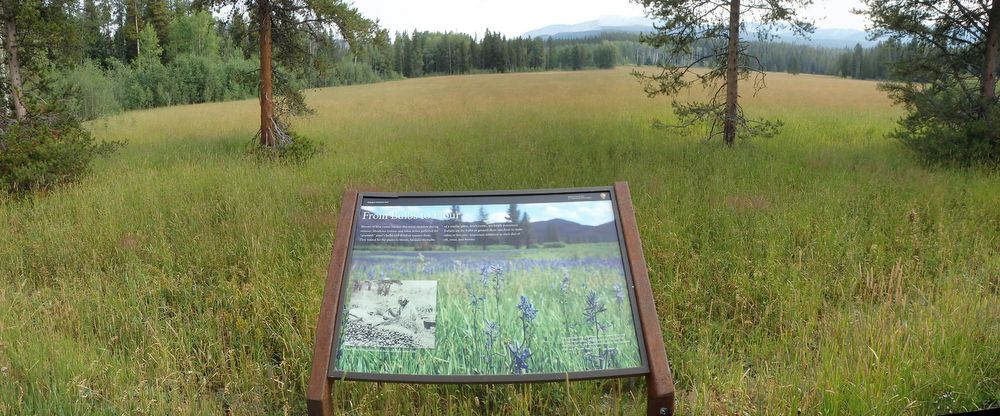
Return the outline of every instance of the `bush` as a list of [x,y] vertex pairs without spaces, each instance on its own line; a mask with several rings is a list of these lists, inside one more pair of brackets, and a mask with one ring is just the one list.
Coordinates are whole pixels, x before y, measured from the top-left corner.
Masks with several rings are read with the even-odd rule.
[[289,143],[272,147],[265,147],[260,145],[256,136],[249,148],[248,153],[253,157],[259,161],[282,161],[294,163],[304,162],[321,151],[321,146],[314,141],[305,136],[292,132],[287,132],[291,139]]
[[76,113],[84,120],[94,119],[106,115],[121,111],[122,107],[115,95],[115,83],[101,71],[99,67],[90,60],[83,64],[65,73],[59,84],[62,89],[66,91],[71,98],[71,105]]
[[913,150],[926,162],[930,164],[957,165],[1000,164],[1000,135],[995,127],[991,129],[984,120],[974,120],[959,126],[952,126],[936,124],[929,125],[918,132],[908,132],[909,134],[900,137],[906,146]]
[[350,59],[344,59],[335,65],[333,77],[331,81],[331,85],[350,85],[376,83],[382,80],[379,74],[368,64],[364,62],[355,62]]
[[177,57],[168,67],[171,77],[171,83],[174,87],[175,104],[184,104],[220,101],[225,98],[225,90],[224,68],[220,59],[214,56],[201,56],[186,54]]
[[543,244],[543,248],[561,248],[565,247],[565,244],[561,242],[548,242]]
[[33,190],[46,188],[75,180],[87,172],[92,159],[96,156],[110,153],[121,144],[114,142],[97,143],[87,130],[82,127],[78,119],[65,108],[57,108],[46,111],[35,111],[28,120],[0,125],[0,180],[5,191],[16,194],[21,194]]

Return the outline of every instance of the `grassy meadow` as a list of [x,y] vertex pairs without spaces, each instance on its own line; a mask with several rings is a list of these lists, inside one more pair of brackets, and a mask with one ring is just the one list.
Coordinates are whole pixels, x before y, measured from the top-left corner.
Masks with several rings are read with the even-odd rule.
[[[729,147],[689,134],[651,128],[653,118],[670,117],[667,99],[648,99],[626,69],[619,70],[440,77],[310,91],[307,97],[316,114],[293,122],[296,130],[325,144],[324,152],[301,165],[261,164],[243,154],[257,123],[255,100],[131,112],[88,124],[99,138],[128,140],[125,148],[98,163],[83,182],[25,199],[0,198],[0,414],[303,414],[317,315],[341,197],[345,189],[408,191],[465,190],[590,186],[629,181],[669,357],[676,380],[678,414],[931,414],[1000,406],[1000,177],[995,171],[926,169],[886,135],[900,113],[872,83],[806,75],[770,74],[767,88],[755,97],[744,90],[744,103],[751,116],[779,117],[787,123],[779,136]],[[583,382],[492,386],[335,383],[337,411],[353,415],[642,414],[646,393],[639,378]]]

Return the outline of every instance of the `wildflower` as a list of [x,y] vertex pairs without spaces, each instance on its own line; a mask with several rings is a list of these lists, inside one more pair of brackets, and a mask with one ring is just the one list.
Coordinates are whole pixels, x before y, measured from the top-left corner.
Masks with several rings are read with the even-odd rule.
[[496,322],[487,321],[484,329],[484,333],[487,338],[487,349],[491,349],[495,341],[499,336],[499,328]]
[[482,266],[480,273],[482,281],[482,285],[485,287],[489,287],[491,282],[493,283],[493,287],[498,290],[502,286],[504,269],[498,265]]
[[527,360],[531,357],[532,353],[529,348],[507,343],[507,348],[511,355],[511,371],[515,374],[521,374],[530,371]]
[[478,309],[485,301],[485,297],[472,294],[471,297],[471,305],[474,309]]
[[537,310],[525,295],[520,295],[520,303],[518,304],[518,308],[521,312],[521,319],[526,323],[530,323],[536,318],[537,314]]
[[613,289],[615,293],[616,300],[620,305],[624,299],[625,295],[624,290],[622,285],[618,283],[617,283],[613,285]]
[[602,312],[606,311],[606,307],[597,296],[596,291],[590,291],[586,300],[586,306],[584,311],[584,315],[587,322],[596,326],[598,326],[598,314]]

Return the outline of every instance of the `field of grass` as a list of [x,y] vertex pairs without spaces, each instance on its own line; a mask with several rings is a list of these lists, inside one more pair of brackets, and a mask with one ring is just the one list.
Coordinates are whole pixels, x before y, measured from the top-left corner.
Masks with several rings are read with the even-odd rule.
[[[872,83],[802,75],[771,75],[768,89],[744,101],[750,114],[782,118],[787,123],[779,137],[732,148],[650,127],[652,119],[668,114],[668,101],[647,99],[626,70],[441,77],[311,91],[307,97],[317,114],[294,122],[298,131],[325,144],[325,153],[301,165],[259,164],[241,153],[255,130],[255,100],[131,112],[90,125],[100,138],[129,140],[127,147],[96,165],[93,174],[80,183],[26,200],[1,199],[0,215],[0,414],[302,414],[315,327],[341,194],[346,188],[416,191],[594,186],[627,179],[631,186],[667,350],[675,374],[679,414],[930,414],[1000,405],[1000,176],[980,170],[935,170],[921,167],[896,143],[884,138],[899,113]],[[481,387],[336,382],[334,398],[345,414],[641,414],[646,403],[641,379]]]

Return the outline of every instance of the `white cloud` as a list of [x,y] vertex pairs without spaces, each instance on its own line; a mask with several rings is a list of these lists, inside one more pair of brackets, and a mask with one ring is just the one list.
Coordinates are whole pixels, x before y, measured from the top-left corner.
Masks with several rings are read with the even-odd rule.
[[[411,32],[415,29],[426,31],[456,31],[481,36],[485,30],[498,31],[509,37],[519,36],[528,31],[555,24],[575,24],[597,19],[603,16],[617,16],[636,17],[645,15],[641,6],[629,0],[510,0],[502,2],[491,0],[356,0],[354,4],[364,16],[379,20],[381,25],[390,31]],[[805,17],[815,20],[820,28],[843,28],[864,29],[864,18],[850,13],[851,9],[861,7],[860,0],[820,0],[804,11]]]

